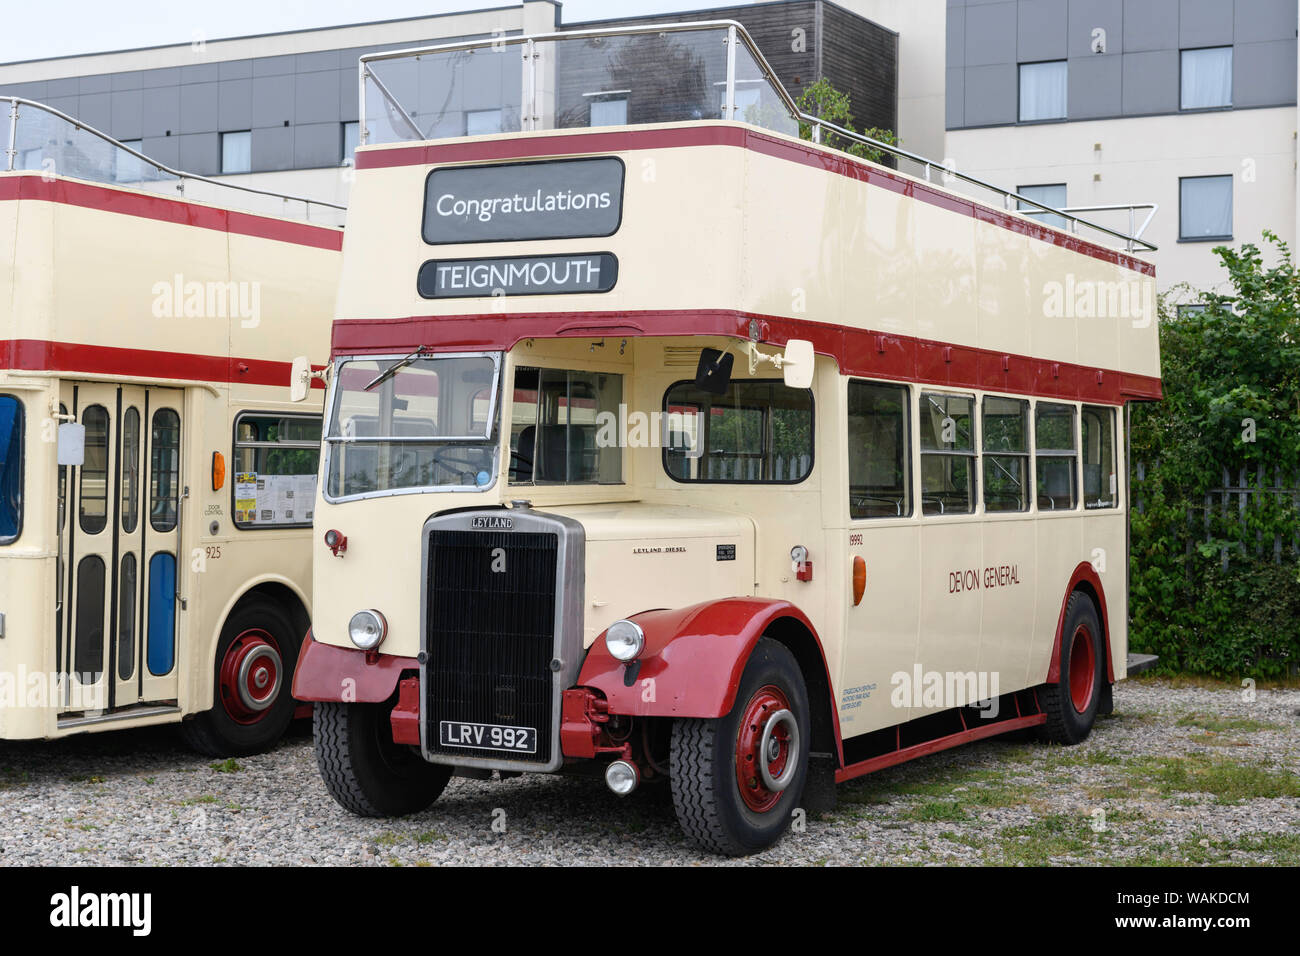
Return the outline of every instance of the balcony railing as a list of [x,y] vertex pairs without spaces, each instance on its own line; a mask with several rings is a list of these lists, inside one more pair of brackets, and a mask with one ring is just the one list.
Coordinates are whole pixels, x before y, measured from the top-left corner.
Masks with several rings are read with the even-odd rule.
[[[818,143],[831,136],[893,157],[913,174],[928,181],[939,175],[944,186],[991,192],[1006,210],[1059,215],[1071,232],[1090,231],[1123,244],[1128,251],[1157,249],[1140,235],[1152,218],[1126,233],[1042,203],[896,146],[850,131],[802,112],[744,28],[737,22],[725,20],[598,29],[534,35],[506,35],[360,56],[359,86],[362,145],[434,140],[474,135],[730,119],[797,138],[802,133]],[[1121,209],[1156,209],[1150,203]]]
[[164,195],[178,195],[217,206],[259,214],[335,226],[343,224],[345,206],[222,181],[172,169],[50,106],[18,97],[0,97],[0,119],[8,119],[0,129],[0,144],[5,145],[0,157],[0,172],[27,171],[78,179]]

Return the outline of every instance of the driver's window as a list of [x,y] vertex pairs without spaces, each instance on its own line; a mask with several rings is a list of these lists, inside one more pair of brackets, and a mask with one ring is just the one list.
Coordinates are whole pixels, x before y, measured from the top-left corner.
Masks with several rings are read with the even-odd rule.
[[622,395],[622,375],[608,373],[522,367],[515,372],[511,440],[510,482],[514,484],[606,484],[622,482],[622,454],[616,426]]

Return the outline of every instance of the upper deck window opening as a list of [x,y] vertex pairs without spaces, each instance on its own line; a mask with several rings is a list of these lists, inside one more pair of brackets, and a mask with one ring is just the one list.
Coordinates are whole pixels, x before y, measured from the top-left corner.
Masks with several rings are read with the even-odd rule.
[[1067,60],[1019,64],[1019,121],[1024,122],[1064,119],[1067,115]]
[[220,169],[222,174],[234,174],[247,173],[251,171],[251,131],[233,131],[220,133],[221,163]]
[[616,425],[623,396],[623,377],[618,374],[520,366],[515,370],[511,428],[510,484],[618,484],[622,482],[622,442]]
[[480,490],[491,486],[496,476],[497,448],[492,438],[498,404],[498,353],[406,358],[358,359],[342,361],[336,369],[332,403],[325,439],[327,446],[326,493],[331,499],[419,490]]
[[340,161],[342,165],[351,166],[355,164],[355,152],[359,145],[360,127],[359,120],[341,123],[341,154]]
[[1231,46],[1180,50],[1180,110],[1190,110],[1226,108],[1232,106],[1232,93],[1233,51]]
[[667,433],[662,438],[664,467],[669,476],[679,482],[798,484],[811,474],[814,456],[814,407],[811,389],[790,389],[780,380],[733,380],[726,394],[718,396],[698,389],[693,382],[677,382],[666,391],[663,405]]
[[[1057,209],[1067,206],[1067,184],[1051,184],[1023,185],[1017,187],[1017,192],[1026,198]],[[1021,202],[1018,208],[1027,216],[1040,222],[1063,230],[1067,228],[1067,220],[1059,215],[1044,212],[1029,204]]]
[[490,135],[503,132],[503,112],[501,108],[496,109],[472,110],[465,113],[466,128],[465,132],[467,136]]
[[0,394],[0,544],[8,544],[16,540],[21,532],[23,512],[23,463],[24,409],[22,404],[16,397]]
[[623,90],[590,94],[586,94],[590,99],[589,125],[593,127],[628,125],[629,119],[629,100],[630,90]]
[[923,514],[928,515],[970,514],[975,508],[975,486],[976,454],[974,438],[974,396],[925,392],[921,394],[919,417],[921,464],[921,498]]

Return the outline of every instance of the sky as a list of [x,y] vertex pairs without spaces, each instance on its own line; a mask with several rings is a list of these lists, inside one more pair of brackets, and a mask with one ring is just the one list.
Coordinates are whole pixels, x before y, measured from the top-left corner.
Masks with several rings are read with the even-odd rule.
[[[0,7],[0,63],[170,44],[429,15],[513,5],[517,0],[259,0],[168,0],[115,0],[72,0],[21,4],[14,0],[6,0]],[[562,21],[567,22],[699,9],[722,4],[701,0],[563,0]],[[754,0],[732,0],[743,4]]]

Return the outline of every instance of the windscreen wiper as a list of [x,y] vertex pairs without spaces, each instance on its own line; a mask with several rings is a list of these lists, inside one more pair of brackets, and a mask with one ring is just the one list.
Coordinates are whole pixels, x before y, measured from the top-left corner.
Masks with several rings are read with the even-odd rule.
[[423,356],[429,353],[429,347],[421,346],[417,350],[388,368],[364,387],[363,391],[368,392],[383,384],[397,374],[397,372],[409,366]]

